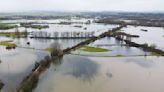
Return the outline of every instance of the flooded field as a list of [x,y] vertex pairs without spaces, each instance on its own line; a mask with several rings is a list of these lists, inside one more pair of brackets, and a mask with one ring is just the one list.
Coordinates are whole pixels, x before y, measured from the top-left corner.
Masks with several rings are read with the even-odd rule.
[[[160,92],[164,91],[162,86],[164,82],[164,77],[163,73],[164,61],[163,63],[164,57],[160,56],[153,55],[152,52],[147,52],[140,48],[132,47],[128,45],[124,42],[117,40],[113,37],[104,37],[79,48],[74,51],[71,51],[71,53],[64,55],[59,61],[55,61],[51,64],[49,68],[44,71],[39,78],[37,85],[33,92]],[[26,37],[18,37],[0,36],[0,42],[7,41],[13,43],[17,46],[16,48],[7,50],[6,47],[8,46],[0,46],[0,79],[5,85],[2,90],[2,92],[11,92],[17,88],[20,83],[24,78],[28,76],[31,71],[35,66],[36,62],[40,62],[45,56],[50,55],[50,51],[45,50],[51,48],[51,44],[58,43],[61,47],[61,49],[64,49],[72,47],[83,41],[84,41],[90,38],[66,39],[31,38],[32,33],[37,32],[46,32],[52,34],[55,32],[94,32],[94,36],[97,37],[101,34],[105,32],[119,26],[117,25],[98,24],[93,22],[92,23],[93,19],[75,19],[71,20],[65,19],[60,19],[56,20],[10,20],[2,21],[2,23],[11,23],[19,25],[19,23],[24,22],[35,22],[41,25],[48,25],[50,28],[41,29],[27,28],[27,30],[30,34]],[[164,29],[155,27],[137,27],[129,26],[120,30],[130,34],[138,35],[141,37],[132,39],[132,41],[142,44],[146,43],[149,45],[154,45],[163,50],[164,50],[163,37]],[[6,30],[0,30],[0,32],[15,32],[16,28],[12,29]],[[20,32],[25,32],[25,27],[17,27]],[[63,21],[72,22],[72,24],[58,24]],[[89,24],[85,24],[89,20],[92,22]],[[143,29],[147,30],[149,31],[143,31]]]
[[[60,44],[62,49],[67,49],[65,48],[71,47],[77,44],[82,41],[83,41],[87,39],[39,39],[35,38],[37,39],[33,38],[14,38],[14,39],[10,37],[0,37],[0,39],[2,39],[1,41],[9,40],[13,40],[14,43],[18,45],[17,46],[24,48],[35,49],[41,49],[43,50],[47,48],[50,48],[53,43],[58,43]],[[29,42],[30,42],[30,45],[26,43]]]
[[[154,45],[158,48],[164,50],[164,42],[163,44],[164,39],[163,34],[164,36],[164,29],[161,27],[148,27],[140,26],[136,27],[132,26],[129,26],[126,28],[121,29],[124,30],[122,31],[133,35],[138,35],[141,37],[137,38],[133,38],[132,41],[138,43],[143,44],[147,43],[149,45]],[[142,31],[145,30],[147,31]]]
[[44,91],[53,92],[69,92],[67,91],[76,92],[108,92],[160,92],[164,91],[163,85],[164,79],[163,71],[164,63],[163,61],[164,59],[163,57],[122,57],[118,58],[98,57],[91,57],[81,56],[69,55],[65,55],[62,59],[60,64],[52,64],[49,69],[40,76],[39,83],[37,87],[34,91],[35,92],[46,92]]
[[5,50],[7,49],[3,46],[0,46],[0,52],[1,50],[0,57],[1,62],[0,65],[0,78],[3,82],[5,84],[4,88],[5,92],[11,91],[15,89],[24,78],[25,77],[30,73],[36,62],[40,61],[42,59],[46,56],[50,54],[49,53],[44,51],[40,51],[34,50],[25,49],[17,48],[13,50]]
[[73,52],[71,53],[73,54],[85,56],[89,56],[102,57],[114,57],[112,56],[116,57],[133,56],[138,56],[151,55],[151,53],[143,51],[143,50],[138,48],[132,47],[129,46],[125,44],[125,43],[115,39],[116,38],[111,37],[107,37],[100,39],[95,41],[95,42],[89,44],[88,46],[101,48],[106,49],[109,51],[101,52],[96,52],[84,51],[80,50],[80,49]]
[[[11,42],[17,45],[17,48],[9,50],[7,50],[5,46],[0,46],[0,61],[1,59],[0,68],[0,79],[5,85],[2,90],[4,92],[10,92],[15,90],[16,88],[20,83],[31,71],[35,65],[35,63],[40,61],[41,60],[46,56],[50,54],[47,50],[46,52],[45,49],[50,48],[52,44],[57,43],[59,43],[62,49],[67,49],[65,48],[71,47],[87,39],[44,39],[30,38],[30,36],[29,36],[25,38],[19,38],[3,36],[0,36],[0,41],[13,41]],[[29,28],[27,30],[28,32],[43,31],[51,33],[56,32],[61,32],[80,31],[96,31],[95,35],[98,35],[106,31],[115,27],[117,27],[117,25],[110,25],[96,24],[94,23],[89,25],[83,24],[86,20],[84,22],[84,20],[75,21],[77,20],[71,20],[74,22],[78,22],[80,21],[80,24],[65,25],[55,24],[48,24],[50,27],[46,29],[40,29],[42,30]],[[51,23],[56,23],[60,21],[65,21],[63,20],[38,20],[29,20],[30,22]],[[12,21],[3,21],[1,22],[8,23],[17,23],[27,21],[25,20],[14,20]],[[0,30],[0,32],[15,32],[16,29],[14,28],[15,29],[4,30]],[[21,32],[22,32],[26,29],[22,27],[20,27],[17,29]],[[76,25],[81,25],[84,27],[82,28],[73,27]],[[82,29],[84,28],[87,27],[87,29],[86,30]],[[27,42],[30,42],[30,44],[27,44]]]
[[[106,37],[89,44],[89,45],[86,47],[91,49],[85,50],[83,49],[87,49],[85,47],[72,52],[72,53],[64,56],[59,62],[62,62],[57,64],[56,63],[52,64],[51,65],[49,69],[40,76],[38,85],[34,90],[34,92],[42,92],[46,91],[51,92],[65,92],[69,91],[76,92],[112,92],[160,92],[164,91],[163,87],[161,86],[163,85],[161,81],[164,81],[163,74],[162,75],[163,71],[164,61],[163,63],[164,58],[159,56],[150,56],[153,55],[149,52],[146,52],[141,49],[133,47],[130,47],[123,42],[122,42],[111,37]],[[106,49],[106,50],[98,52],[94,51],[95,47],[97,49]],[[150,43],[150,45],[152,44],[156,44],[159,46],[161,46],[157,43]],[[144,37],[146,36],[138,34],[136,34]],[[152,42],[151,39],[149,39],[149,42]],[[134,34],[136,33],[131,32]],[[143,39],[142,42],[144,42]],[[122,29],[125,30],[127,29]],[[132,41],[134,40],[133,38]]]

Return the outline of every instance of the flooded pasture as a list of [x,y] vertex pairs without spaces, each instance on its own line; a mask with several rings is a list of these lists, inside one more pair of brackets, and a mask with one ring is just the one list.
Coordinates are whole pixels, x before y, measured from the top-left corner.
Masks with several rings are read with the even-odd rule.
[[49,55],[49,53],[44,51],[31,50],[27,49],[18,48],[11,50],[5,50],[7,49],[3,46],[0,46],[0,52],[1,50],[0,57],[1,61],[0,66],[0,78],[3,82],[5,84],[4,88],[3,88],[5,92],[11,91],[15,89],[24,78],[25,77],[30,73],[35,64],[35,62],[37,62],[44,58],[45,56]]
[[[151,27],[137,26],[138,27],[131,26],[127,26],[127,28],[124,28],[122,29],[124,33],[125,32],[133,35],[138,35],[141,37],[137,38],[133,38],[132,41],[140,44],[144,44],[147,43],[149,45],[154,45],[158,48],[164,50],[164,42],[163,44],[164,39],[163,34],[164,36],[164,29],[161,27]],[[143,30],[148,30],[146,31],[141,31]]]
[[[28,37],[24,38],[18,38],[10,37],[0,36],[0,41],[11,41],[18,46],[17,48],[9,50],[7,50],[5,46],[0,46],[0,61],[1,59],[0,68],[0,79],[5,85],[2,90],[4,92],[10,92],[15,90],[16,88],[20,83],[31,71],[34,67],[36,62],[38,62],[44,58],[45,56],[49,55],[49,52],[45,51],[46,48],[50,48],[52,44],[57,43],[59,43],[62,49],[67,49],[65,48],[71,47],[87,39],[44,39],[30,38],[30,34]],[[26,30],[31,33],[32,32],[41,31],[45,31],[49,33],[58,32],[62,32],[81,31],[85,31],[87,32],[92,31],[96,31],[96,34],[94,35],[98,35],[102,33],[103,32],[118,26],[119,25],[106,25],[93,23],[89,25],[83,23],[87,20],[78,20],[81,22],[78,24],[66,25],[54,24],[61,21],[65,21],[63,20],[28,20],[31,22],[36,22],[45,23],[47,22],[49,26],[49,28],[45,29],[40,29],[42,30],[29,28]],[[8,23],[15,23],[18,25],[19,22],[25,22],[26,20],[10,20],[8,21],[3,21],[1,22]],[[0,30],[0,32],[15,32],[16,29],[10,29],[8,30]],[[20,27],[17,29],[21,32],[22,32],[26,29],[22,27]],[[76,25],[82,25],[82,28],[73,27]],[[71,20],[74,22],[79,22],[76,20]],[[31,44],[27,44],[28,41]],[[83,28],[88,28],[84,30]]]
[[76,92],[108,92],[160,92],[164,91],[163,84],[164,83],[163,66],[164,66],[163,57],[123,57],[119,58],[97,57],[91,57],[81,56],[69,55],[65,55],[62,59],[60,64],[55,65],[52,64],[49,69],[40,76],[39,83],[37,87],[34,91],[35,92],[46,92],[44,91],[53,92],[69,92],[67,91]]
[[[89,49],[95,49],[104,50],[104,52],[88,51],[84,51],[80,48],[75,50],[70,53],[63,56],[59,61],[55,61],[42,73],[40,77],[37,85],[33,92],[163,92],[164,90],[163,86],[164,82],[164,71],[162,71],[164,67],[164,57],[160,56],[153,56],[150,52],[146,52],[139,48],[133,47],[128,46],[125,42],[119,41],[112,37],[104,37],[93,42],[87,45]],[[91,22],[91,24],[86,24],[87,19],[75,19],[71,20],[65,19],[59,19],[57,20],[12,20],[2,21],[2,23],[13,23],[19,25],[20,22],[35,22],[42,25],[48,24],[49,28],[43,29],[39,29],[27,28],[27,31],[31,34],[24,38],[19,38],[0,36],[0,41],[11,41],[17,45],[18,47],[14,49],[8,50],[4,46],[0,46],[0,79],[5,85],[2,90],[2,92],[10,92],[16,89],[20,83],[31,71],[34,67],[36,62],[38,62],[51,53],[44,49],[50,48],[53,43],[59,43],[62,49],[69,48],[76,45],[81,42],[86,40],[90,38],[80,39],[48,39],[32,38],[30,37],[33,32],[46,32],[52,34],[55,32],[90,32],[94,31],[94,36],[97,36],[113,28],[119,27],[116,25],[111,25],[99,24]],[[154,45],[163,50],[164,50],[164,45],[162,42],[164,38],[162,37],[163,35],[164,29],[157,27],[138,27],[128,26],[128,27],[121,29],[125,32],[131,34],[138,35],[141,37],[132,39],[132,41],[142,44]],[[15,29],[10,29],[8,30],[0,30],[0,32],[15,32]],[[58,24],[61,22],[65,22],[65,21],[73,23],[68,25],[64,24]],[[20,27],[17,29],[21,32],[25,31],[25,27]],[[144,29],[149,31],[141,31]]]
[[127,45],[123,42],[116,39],[112,37],[107,37],[100,39],[95,41],[95,42],[89,44],[88,46],[98,47],[99,48],[103,48],[108,50],[110,51],[102,52],[89,52],[85,51],[77,50],[71,53],[73,54],[85,56],[90,56],[105,57],[111,57],[116,56],[114,57],[127,56],[138,56],[151,55],[151,53],[143,51],[144,50],[135,47],[131,47]]

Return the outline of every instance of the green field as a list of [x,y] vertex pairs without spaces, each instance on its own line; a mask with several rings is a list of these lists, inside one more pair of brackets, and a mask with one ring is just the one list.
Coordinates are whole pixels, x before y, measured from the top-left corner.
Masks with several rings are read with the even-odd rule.
[[21,27],[30,28],[37,29],[41,29],[39,30],[49,28],[49,26],[47,25],[35,25],[31,23],[20,23]]
[[28,34],[27,32],[0,32],[0,36],[4,36],[13,37],[17,37],[29,35]]
[[0,23],[0,30],[3,30],[12,29],[18,26],[16,25],[10,24],[6,24]]
[[84,46],[80,48],[81,51],[92,52],[105,52],[112,51],[107,49],[97,47],[85,46]]
[[13,47],[17,47],[18,46],[14,43],[13,42],[12,40],[9,40],[5,41],[0,41],[0,45],[5,46]]

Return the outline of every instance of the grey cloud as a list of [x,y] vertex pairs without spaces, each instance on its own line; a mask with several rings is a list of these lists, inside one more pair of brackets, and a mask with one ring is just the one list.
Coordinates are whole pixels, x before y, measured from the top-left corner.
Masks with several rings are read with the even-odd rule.
[[90,11],[113,11],[117,10],[126,11],[164,11],[164,6],[162,5],[164,2],[163,0],[0,0],[0,11],[20,11],[37,10],[55,10],[53,11],[60,10],[77,11],[85,10]]

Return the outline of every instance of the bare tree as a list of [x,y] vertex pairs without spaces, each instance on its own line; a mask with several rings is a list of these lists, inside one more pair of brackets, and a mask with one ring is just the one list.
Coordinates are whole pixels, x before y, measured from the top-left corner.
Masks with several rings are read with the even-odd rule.
[[20,37],[20,33],[18,27],[19,26],[16,26],[15,31],[15,35],[18,37]]

